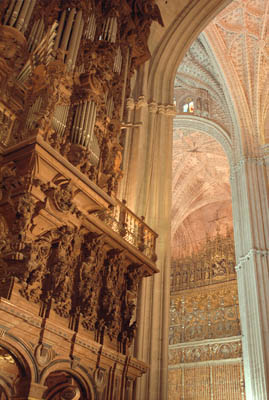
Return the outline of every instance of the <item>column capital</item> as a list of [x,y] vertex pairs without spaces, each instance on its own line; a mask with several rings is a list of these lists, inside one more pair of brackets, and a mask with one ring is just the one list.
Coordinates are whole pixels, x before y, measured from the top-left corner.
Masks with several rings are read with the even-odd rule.
[[135,107],[135,102],[133,98],[129,97],[126,102],[126,108],[129,110],[133,110]]
[[140,96],[136,102],[132,103],[133,99],[128,99],[127,102],[126,107],[129,109],[133,109],[131,104],[135,104],[136,109],[140,109],[140,108],[148,106],[148,109],[150,113],[157,113],[169,116],[175,117],[176,115],[176,110],[174,105],[172,104],[160,104],[153,100],[149,102],[146,100],[145,96]]
[[153,101],[154,102],[152,102],[148,104],[148,108],[150,113],[157,113],[158,111],[158,105],[157,103]]
[[41,400],[43,399],[43,395],[46,390],[47,390],[47,386],[42,385],[42,384],[32,382],[30,388],[28,398],[28,400]]
[[249,157],[251,156],[244,156],[236,162],[231,165],[230,174],[230,178],[231,180],[235,179],[235,175],[239,172],[241,171],[242,167],[243,167],[248,164],[254,164],[258,166],[263,165],[265,162],[265,157],[263,156]]
[[148,104],[146,100],[145,96],[139,96],[138,100],[137,100],[135,105],[137,110],[138,109],[139,109],[143,107],[146,107]]
[[239,260],[238,264],[235,266],[235,270],[238,272],[244,265],[247,262],[255,255],[258,255],[262,257],[269,257],[269,250],[265,249],[259,249],[253,248],[249,250],[248,253],[243,256],[240,257]]

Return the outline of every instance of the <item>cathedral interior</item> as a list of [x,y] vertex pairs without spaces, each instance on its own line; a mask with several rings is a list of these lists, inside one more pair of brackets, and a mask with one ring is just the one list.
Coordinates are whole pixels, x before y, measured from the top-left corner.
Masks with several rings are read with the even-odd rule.
[[269,400],[269,77],[269,2],[265,0],[0,0],[0,383],[0,400]]

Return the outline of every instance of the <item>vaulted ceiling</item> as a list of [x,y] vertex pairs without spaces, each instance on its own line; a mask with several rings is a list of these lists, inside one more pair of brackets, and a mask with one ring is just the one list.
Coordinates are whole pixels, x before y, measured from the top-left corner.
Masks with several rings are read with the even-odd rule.
[[213,138],[201,132],[174,129],[173,172],[173,195],[172,218],[172,254],[174,258],[182,256],[187,253],[197,250],[202,242],[206,239],[206,235],[214,236],[218,230],[225,235],[227,228],[232,228],[232,218],[231,195],[229,180],[229,166],[227,158],[220,144]]
[[242,130],[247,129],[252,131],[252,136],[253,142],[261,143],[265,140],[264,136],[268,135],[268,126],[269,100],[268,86],[269,82],[269,4],[267,0],[234,0],[227,8],[220,13],[213,22],[209,24],[205,31],[205,35],[219,62],[225,78],[229,87],[230,95],[239,115]]
[[210,119],[220,126],[231,140],[232,146],[240,153],[240,143],[245,141],[244,132],[248,131],[248,139],[243,146],[251,151],[259,151],[259,147],[269,139],[269,93],[268,89],[269,77],[269,2],[265,0],[235,0],[218,15],[192,45],[179,67],[175,81],[175,95],[177,102],[177,110],[180,115],[176,118],[174,128],[173,179],[172,232],[172,255],[177,258],[187,252],[197,250],[200,242],[204,240],[206,235],[213,236],[220,230],[224,233],[227,227],[232,227],[232,217],[231,194],[229,180],[229,163],[221,145],[213,138],[191,126],[187,130],[181,105],[187,95],[194,96],[200,90],[207,93],[210,100],[210,113],[209,117],[199,116],[205,126]]

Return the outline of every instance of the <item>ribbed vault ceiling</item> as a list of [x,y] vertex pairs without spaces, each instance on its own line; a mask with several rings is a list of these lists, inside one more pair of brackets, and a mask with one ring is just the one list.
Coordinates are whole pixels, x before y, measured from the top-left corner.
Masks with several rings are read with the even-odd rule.
[[[269,135],[269,90],[269,0],[235,0],[219,14],[193,44],[180,65],[175,80],[175,93],[178,101],[200,89],[207,91],[211,100],[209,117],[225,129],[236,147],[235,135],[241,128],[242,138],[246,127],[252,131],[247,135],[253,139],[247,146],[259,146]],[[177,120],[174,131],[173,176],[172,235],[172,255],[176,257],[198,248],[207,235],[214,236],[217,230],[225,231],[227,226],[232,227],[232,217],[231,196],[229,180],[229,167],[227,158],[220,144],[214,139],[204,133],[180,128],[180,124]]]
[[214,139],[203,133],[194,131],[175,129],[174,134],[173,167],[173,193],[172,216],[172,252],[173,257],[177,257],[188,251],[194,251],[199,247],[199,243],[205,239],[207,234],[213,237],[218,229],[225,234],[227,227],[232,227],[231,194],[229,180],[229,166],[227,158],[220,144]]

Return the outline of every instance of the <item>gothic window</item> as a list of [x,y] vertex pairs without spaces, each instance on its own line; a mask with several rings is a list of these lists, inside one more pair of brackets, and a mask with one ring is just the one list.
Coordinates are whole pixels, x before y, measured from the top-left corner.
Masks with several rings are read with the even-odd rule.
[[183,112],[188,112],[193,113],[194,111],[194,103],[192,98],[188,98],[183,105]]

